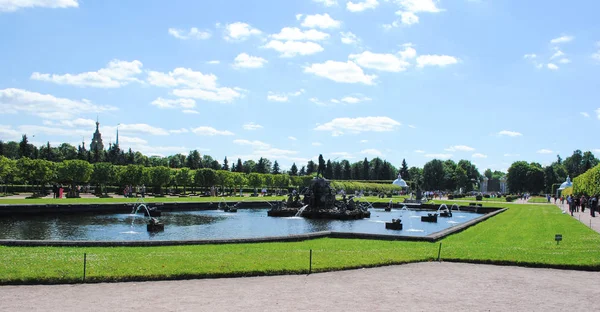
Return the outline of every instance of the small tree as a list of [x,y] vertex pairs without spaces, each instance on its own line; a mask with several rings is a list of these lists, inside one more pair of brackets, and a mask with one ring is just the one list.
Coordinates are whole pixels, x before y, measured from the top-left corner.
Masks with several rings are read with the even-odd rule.
[[245,186],[247,182],[247,178],[243,174],[239,173],[234,173],[232,174],[233,178],[233,182],[235,186],[239,188],[240,192],[240,196],[244,195],[243,194],[242,191],[244,184]]
[[182,168],[177,171],[176,176],[176,180],[178,185],[182,185],[184,188],[183,193],[185,196],[186,192],[187,186],[191,184],[192,182],[192,173],[189,168]]
[[116,174],[115,166],[110,163],[104,162],[100,163],[95,163],[93,166],[93,172],[91,178],[92,182],[99,186],[99,188],[96,193],[100,194],[104,193],[106,196],[106,190],[105,185],[115,180]]
[[76,184],[85,184],[89,182],[93,172],[93,168],[91,164],[86,161],[80,160],[65,160],[59,165],[58,170],[58,174],[59,180],[64,181],[69,183],[71,187],[69,193],[69,197],[76,197]]
[[258,188],[264,185],[264,178],[262,174],[256,173],[250,173],[248,176],[248,185],[256,190]]
[[168,167],[162,166],[159,166],[150,168],[150,173],[152,184],[151,184],[154,188],[154,192],[162,195],[163,193],[162,187],[169,184],[170,180],[171,171]]

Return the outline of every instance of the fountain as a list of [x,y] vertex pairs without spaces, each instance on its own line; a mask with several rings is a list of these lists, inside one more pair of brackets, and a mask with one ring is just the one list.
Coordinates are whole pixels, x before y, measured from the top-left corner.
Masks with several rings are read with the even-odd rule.
[[460,212],[460,206],[457,204],[455,203],[451,206],[450,210],[451,210],[455,209],[453,208],[456,207],[456,210]]
[[151,218],[147,224],[147,232],[153,232],[164,231],[164,224],[157,219],[156,216],[160,216],[162,212],[154,208],[149,208],[142,199],[137,201],[132,211],[132,214],[137,214],[141,207],[144,209],[144,215]]
[[386,222],[385,224],[385,228],[387,229],[398,230],[402,230],[403,226],[401,222],[401,219],[392,219],[392,222]]
[[428,222],[437,223],[438,214],[436,213],[428,213],[428,215],[426,216],[421,216],[421,221],[424,222]]
[[225,212],[230,212],[232,213],[237,212],[237,206],[241,203],[239,202],[232,206],[227,203],[226,199],[222,197],[221,200],[218,205],[218,209],[222,210]]
[[[366,205],[355,202],[353,195],[348,198],[344,195],[342,200],[336,200],[334,191],[330,186],[330,181],[320,177],[315,177],[311,182],[309,187],[302,191],[304,197],[300,205],[300,194],[294,194],[289,197],[287,201],[282,201],[275,205],[271,205],[271,209],[267,212],[269,216],[282,217],[300,216],[305,218],[314,219],[332,219],[345,220],[366,218],[370,217],[370,213]],[[290,198],[295,195],[294,199]]]
[[441,204],[438,209],[436,213],[441,217],[452,217],[452,214],[451,209],[447,209],[449,208],[445,205],[447,204]]
[[392,210],[393,206],[393,200],[390,200],[387,207],[385,209],[386,212],[390,212]]

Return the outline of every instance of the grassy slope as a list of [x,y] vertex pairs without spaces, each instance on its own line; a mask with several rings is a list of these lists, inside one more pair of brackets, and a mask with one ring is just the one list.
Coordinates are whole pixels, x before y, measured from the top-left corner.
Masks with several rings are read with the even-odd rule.
[[[301,242],[217,245],[151,247],[78,248],[64,247],[0,247],[0,283],[47,282],[75,282],[81,280],[83,253],[88,253],[88,279],[100,281],[163,279],[189,277],[299,273],[307,272],[309,252],[313,248],[313,271],[320,271],[418,261],[426,261],[437,257],[438,243],[391,241],[332,239],[327,238]],[[459,233],[443,239],[442,258],[463,261],[492,262],[510,262],[520,264],[600,268],[600,235],[551,205],[520,205],[503,203],[511,209],[495,217]],[[553,236],[558,233],[563,234],[563,242],[557,246]],[[496,202],[486,206],[498,206]]]

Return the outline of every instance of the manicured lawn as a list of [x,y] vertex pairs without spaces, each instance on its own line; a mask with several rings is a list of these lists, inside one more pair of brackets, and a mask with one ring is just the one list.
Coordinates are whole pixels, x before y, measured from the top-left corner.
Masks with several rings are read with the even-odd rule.
[[497,198],[482,198],[482,200],[477,202],[476,197],[465,197],[463,198],[456,199],[458,200],[469,201],[481,203],[482,201],[487,202],[506,202],[506,201],[505,197]]
[[[546,197],[531,197],[528,201],[528,202],[533,203],[548,203]],[[551,203],[553,201],[552,197],[551,199]]]
[[[87,279],[93,281],[146,280],[218,276],[237,276],[300,273],[306,273],[308,269],[309,249],[313,249],[313,272],[431,260],[437,258],[439,243],[324,238],[300,242],[152,247],[0,247],[0,283],[76,282],[81,280],[83,265],[83,253],[87,253],[88,263]],[[442,259],[457,261],[507,263],[526,265],[592,269],[600,270],[600,235],[561,211],[554,205],[536,205],[484,203],[484,206],[497,206],[510,207],[507,211],[462,232],[450,236],[442,240]],[[554,234],[563,234],[563,240],[558,246],[554,240]]]

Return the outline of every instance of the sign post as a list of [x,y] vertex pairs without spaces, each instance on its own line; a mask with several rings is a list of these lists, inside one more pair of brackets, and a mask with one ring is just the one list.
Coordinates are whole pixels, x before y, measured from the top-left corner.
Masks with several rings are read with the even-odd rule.
[[561,240],[562,242],[562,234],[556,234],[555,237],[555,241],[557,242],[557,246]]

